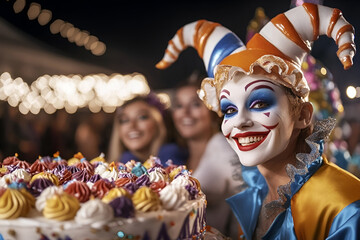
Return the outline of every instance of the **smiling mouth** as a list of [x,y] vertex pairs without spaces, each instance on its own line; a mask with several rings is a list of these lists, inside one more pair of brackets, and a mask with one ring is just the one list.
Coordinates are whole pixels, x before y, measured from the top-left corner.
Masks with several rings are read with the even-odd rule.
[[185,118],[181,120],[181,125],[186,126],[191,126],[195,124],[195,121],[193,119],[189,118]]
[[250,132],[237,134],[233,137],[232,137],[236,143],[240,151],[249,151],[256,148],[257,147],[265,140],[267,136],[270,131],[266,131],[268,132]]
[[128,134],[128,138],[131,139],[136,139],[140,137],[140,132],[136,131],[132,131],[134,132],[129,132]]

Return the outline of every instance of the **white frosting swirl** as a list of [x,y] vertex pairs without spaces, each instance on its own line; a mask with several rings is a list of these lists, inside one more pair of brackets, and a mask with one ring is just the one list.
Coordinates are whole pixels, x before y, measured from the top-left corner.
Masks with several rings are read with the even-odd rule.
[[178,185],[184,187],[190,184],[192,186],[194,185],[192,181],[191,181],[187,175],[180,175],[174,179],[171,183],[173,185]]
[[95,198],[88,201],[84,203],[78,211],[75,217],[75,221],[80,224],[83,225],[91,225],[91,227],[99,229],[100,228],[101,228],[110,221],[114,218],[114,212],[111,206],[105,203],[99,199]]
[[36,209],[40,212],[43,210],[46,204],[46,201],[51,198],[56,194],[57,194],[61,195],[63,192],[63,188],[60,186],[50,186],[46,188],[45,188],[37,198],[35,204]]
[[0,187],[5,188],[7,188],[7,178],[9,183],[10,181],[11,183],[12,179],[10,174],[6,174],[8,175],[4,175],[3,177],[0,177]]
[[31,174],[29,173],[24,169],[20,169],[22,168],[14,170],[14,171],[10,174],[13,180],[17,180],[21,179],[25,181],[26,182],[30,182],[31,178]]
[[116,181],[118,178],[118,174],[115,168],[110,168],[108,169],[99,175],[104,179],[108,179],[110,181]]
[[168,210],[173,210],[177,209],[181,207],[187,202],[188,202],[189,197],[189,193],[185,188],[185,187],[178,185],[169,184],[163,189],[159,192],[160,196],[160,201],[161,201],[164,208]]
[[106,171],[108,170],[108,164],[106,163],[99,163],[99,164],[95,169],[95,170],[94,174],[98,174],[100,175]]
[[25,181],[26,182],[30,182],[31,178],[31,174],[29,173],[24,169],[16,169],[11,173],[7,174],[2,177],[0,177],[0,187],[7,188],[7,182],[9,182],[10,183],[21,179]]
[[163,181],[167,182],[167,180],[168,180],[166,175],[161,171],[155,169],[155,170],[149,173],[149,178],[150,182],[154,182]]

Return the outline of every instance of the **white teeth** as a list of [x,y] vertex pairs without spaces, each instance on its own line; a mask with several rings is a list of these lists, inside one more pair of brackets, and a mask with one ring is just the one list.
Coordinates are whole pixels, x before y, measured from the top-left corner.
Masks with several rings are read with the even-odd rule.
[[194,124],[194,120],[190,118],[186,118],[182,119],[181,123],[184,125],[190,125]]
[[263,136],[253,136],[249,137],[242,137],[238,138],[238,142],[242,145],[244,146],[249,145],[260,141],[265,137]]
[[129,132],[128,135],[129,138],[136,138],[140,136],[140,132],[136,131],[131,131],[133,132]]

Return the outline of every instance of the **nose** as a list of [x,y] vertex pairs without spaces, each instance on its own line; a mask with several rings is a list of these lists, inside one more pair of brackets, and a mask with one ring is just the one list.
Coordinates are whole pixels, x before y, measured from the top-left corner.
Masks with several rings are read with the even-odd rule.
[[239,111],[237,116],[236,119],[234,126],[235,127],[239,129],[245,129],[253,126],[254,124],[250,117],[249,116],[245,111]]
[[188,104],[184,104],[180,107],[177,107],[174,111],[174,113],[182,115],[189,115],[190,113],[190,106]]
[[133,129],[136,128],[137,124],[137,123],[136,119],[130,119],[129,122],[129,129]]
[[184,108],[184,114],[189,115],[191,111],[191,106],[189,105],[185,105]]

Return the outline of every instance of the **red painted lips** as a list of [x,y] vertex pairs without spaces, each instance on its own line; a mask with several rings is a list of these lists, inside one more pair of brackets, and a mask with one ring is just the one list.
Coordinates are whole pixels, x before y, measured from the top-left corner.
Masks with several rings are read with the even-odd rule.
[[[239,133],[232,137],[236,143],[240,151],[249,151],[256,148],[257,147],[265,140],[267,136],[270,131],[266,131],[268,132],[253,132]],[[258,141],[248,145],[243,146],[239,141],[239,138],[243,138],[246,137],[263,137],[262,140]]]

